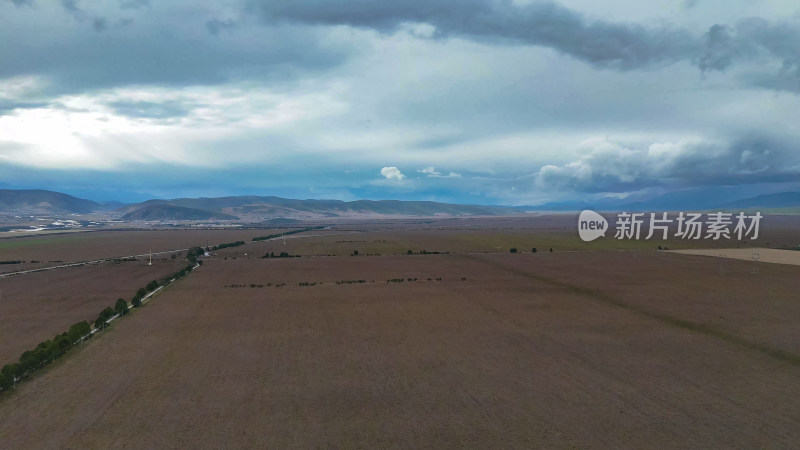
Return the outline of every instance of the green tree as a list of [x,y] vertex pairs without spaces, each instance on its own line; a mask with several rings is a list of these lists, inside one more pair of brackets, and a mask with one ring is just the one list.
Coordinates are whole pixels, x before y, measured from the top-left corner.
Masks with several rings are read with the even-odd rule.
[[123,298],[119,298],[116,302],[114,308],[115,313],[121,316],[123,316],[128,313],[128,303]]
[[537,248],[533,247],[535,248],[532,248],[532,253],[537,253],[538,249],[537,251]]
[[17,380],[22,374],[21,367],[20,369],[19,363],[14,363],[5,365],[0,372],[1,377],[0,380],[0,386],[4,389],[10,388],[14,386]]
[[152,281],[146,285],[146,290],[149,292],[151,292],[158,288],[159,285],[157,281],[155,280]]
[[85,321],[81,321],[71,326],[68,331],[67,334],[69,338],[72,343],[76,342],[84,336],[88,335],[91,330],[89,323]]
[[107,325],[106,321],[114,315],[114,311],[111,307],[107,307],[101,312],[95,322],[95,329],[103,329]]
[[510,253],[517,253],[517,248],[510,248]]
[[73,341],[68,337],[67,333],[63,333],[56,337],[53,342],[54,345],[57,349],[57,354],[60,355],[64,353],[72,344]]

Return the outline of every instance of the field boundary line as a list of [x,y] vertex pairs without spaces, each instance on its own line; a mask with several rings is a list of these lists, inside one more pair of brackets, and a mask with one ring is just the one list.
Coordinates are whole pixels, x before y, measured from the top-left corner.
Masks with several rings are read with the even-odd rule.
[[464,257],[497,268],[502,269],[513,274],[525,277],[567,290],[593,299],[602,303],[616,307],[671,326],[715,338],[750,350],[755,351],[800,368],[800,355],[773,347],[763,343],[752,341],[731,333],[712,327],[666,314],[658,313],[636,306],[613,297],[603,292],[525,271],[496,262],[480,258],[474,255],[461,255]]
[[[149,252],[145,254],[143,254],[124,256],[118,256],[86,261],[78,261],[54,266],[42,267],[34,269],[22,270],[5,273],[0,273],[0,278],[20,275],[64,268],[74,267],[94,264],[98,264],[111,261],[122,260],[133,258],[143,257],[151,255]],[[152,255],[182,252],[190,249],[177,249],[157,252],[153,252]]]

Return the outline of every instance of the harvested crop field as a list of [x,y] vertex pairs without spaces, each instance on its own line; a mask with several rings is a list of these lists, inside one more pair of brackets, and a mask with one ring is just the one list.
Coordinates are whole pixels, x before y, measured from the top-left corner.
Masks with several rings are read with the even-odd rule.
[[797,268],[771,264],[750,278],[747,262],[732,262],[721,276],[712,258],[651,252],[604,252],[251,259],[212,259],[167,292],[0,401],[0,441],[10,447],[297,447],[443,447],[716,448],[790,447],[800,440],[800,404],[792,400],[800,385],[800,338],[791,325],[800,318],[796,300]]
[[679,250],[674,252],[683,254],[709,256],[719,258],[728,258],[749,261],[755,261],[758,263],[771,263],[795,265],[800,265],[800,251],[794,250],[758,248],[728,248],[726,249],[701,249]]
[[[392,220],[336,224],[331,230],[316,230],[305,234],[289,236],[285,239],[259,243],[246,250],[251,254],[261,255],[266,251],[286,251],[292,254],[348,256],[354,251],[371,255],[404,254],[410,250],[416,253],[423,251],[467,253],[472,252],[505,253],[514,248],[521,252],[531,252],[534,247],[540,252],[552,248],[556,251],[655,250],[662,245],[674,249],[709,248],[726,248],[734,245],[744,248],[769,246],[774,247],[795,247],[800,244],[797,233],[800,222],[800,216],[768,216],[764,218],[759,238],[753,242],[705,239],[671,239],[666,241],[658,239],[614,239],[614,229],[608,231],[606,237],[589,242],[582,241],[577,234],[577,214],[555,214],[514,217],[460,218],[421,220]],[[227,253],[242,256],[244,249],[232,249]]]
[[185,260],[153,261],[152,267],[145,261],[94,264],[0,278],[0,362],[0,366],[17,361],[22,352],[35,348],[37,344],[65,331],[73,324],[82,320],[92,322],[105,307],[113,306],[117,298],[131,299],[138,289],[143,287],[149,282],[173,273],[187,265]]
[[[249,241],[254,237],[279,233],[286,230],[264,229],[220,230],[182,230],[128,230],[77,232],[0,239],[0,261],[12,260],[37,261],[40,266],[51,266],[50,262],[70,262],[144,254],[188,248],[194,246],[214,245],[242,240]],[[5,271],[1,265],[0,271]]]

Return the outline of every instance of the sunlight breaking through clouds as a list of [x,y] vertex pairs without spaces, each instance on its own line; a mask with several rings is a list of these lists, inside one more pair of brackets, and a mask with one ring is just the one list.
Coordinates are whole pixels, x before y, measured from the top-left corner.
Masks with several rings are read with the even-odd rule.
[[[628,0],[601,3],[584,0],[540,1],[434,0],[399,2],[334,0],[322,3],[302,0],[251,0],[242,3],[150,2],[49,2],[0,2],[0,40],[16,44],[0,47],[0,173],[8,185],[28,185],[30,179],[46,180],[42,187],[65,188],[86,169],[112,174],[146,172],[151,184],[165,191],[202,177],[214,180],[213,192],[278,194],[285,191],[313,197],[432,198],[446,201],[528,204],[587,197],[631,198],[665,190],[703,189],[719,185],[750,188],[756,193],[797,188],[800,155],[793,146],[800,138],[795,122],[800,106],[800,8],[793,2],[714,1],[645,3]],[[118,189],[137,189],[132,183]]]

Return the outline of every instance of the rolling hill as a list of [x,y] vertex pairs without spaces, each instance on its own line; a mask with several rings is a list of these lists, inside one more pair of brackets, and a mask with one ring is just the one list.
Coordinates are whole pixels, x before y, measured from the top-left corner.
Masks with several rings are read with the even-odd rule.
[[735,208],[745,209],[760,208],[791,208],[800,207],[800,192],[785,192],[779,193],[764,195],[738,200],[721,205],[720,208],[728,209]]
[[18,190],[0,189],[0,211],[8,213],[23,214],[69,214],[73,213],[84,214],[105,209],[102,204],[93,201],[75,197],[62,193],[44,190]]
[[205,198],[185,198],[169,200],[151,200],[138,204],[127,206],[117,211],[127,214],[134,212],[142,208],[168,205],[178,207],[221,213],[238,216],[245,216],[265,218],[283,217],[290,218],[333,217],[357,215],[390,215],[413,216],[454,215],[486,215],[519,214],[519,210],[510,207],[450,204],[426,201],[366,200],[351,201],[310,199],[306,200],[288,199],[270,196],[237,196],[233,197]]
[[152,204],[135,210],[120,217],[124,220],[143,221],[176,220],[208,220],[212,219],[219,220],[237,220],[238,217],[218,212],[172,205],[166,204]]

